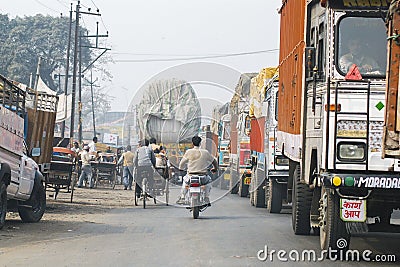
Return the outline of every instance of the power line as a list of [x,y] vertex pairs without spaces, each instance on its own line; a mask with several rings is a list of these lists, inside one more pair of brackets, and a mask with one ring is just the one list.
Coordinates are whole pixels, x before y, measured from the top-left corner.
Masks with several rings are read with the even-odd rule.
[[96,4],[95,4],[93,0],[91,0],[92,4],[96,7],[97,10],[98,8]]
[[124,55],[143,56],[155,56],[174,57],[196,57],[211,56],[215,56],[220,55],[222,54],[170,54],[144,53],[138,53],[120,52],[111,52],[111,54],[118,55]]
[[134,63],[147,62],[157,62],[174,61],[178,61],[195,60],[200,59],[221,58],[238,56],[251,55],[265,53],[270,53],[279,51],[279,49],[272,49],[268,50],[263,50],[257,51],[245,52],[239,53],[225,54],[210,56],[196,56],[192,57],[172,58],[167,58],[147,59],[138,59],[128,60],[130,59],[125,60],[123,59],[119,60],[115,60],[115,62],[124,62],[128,63],[130,62]]
[[57,0],[57,2],[58,2],[63,6],[68,8],[68,5],[64,2],[60,1],[62,0]]
[[35,0],[35,1],[44,7],[54,12],[58,13],[60,12],[44,4],[38,0]]
[[[103,20],[102,16],[101,15],[100,19],[103,25],[103,26],[108,33],[108,30]],[[91,0],[92,4],[94,5],[97,10],[99,10],[98,6],[97,6],[93,0]]]

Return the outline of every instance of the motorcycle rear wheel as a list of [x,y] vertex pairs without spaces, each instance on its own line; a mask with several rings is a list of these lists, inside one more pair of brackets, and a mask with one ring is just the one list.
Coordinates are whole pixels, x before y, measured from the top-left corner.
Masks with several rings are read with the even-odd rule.
[[191,200],[192,205],[192,209],[193,219],[197,219],[199,217],[200,209],[200,208],[197,202],[197,199],[196,199],[192,197],[192,202]]

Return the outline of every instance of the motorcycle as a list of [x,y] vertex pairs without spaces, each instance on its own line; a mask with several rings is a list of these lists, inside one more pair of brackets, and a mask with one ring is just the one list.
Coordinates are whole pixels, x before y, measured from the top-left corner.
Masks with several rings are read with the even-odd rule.
[[205,175],[199,176],[195,175],[191,175],[189,178],[187,199],[186,201],[189,205],[188,209],[192,212],[194,220],[195,219],[199,218],[199,213],[204,211],[207,207],[211,206],[209,202],[206,202],[205,192],[206,188],[205,183],[206,185],[209,181],[209,176]]

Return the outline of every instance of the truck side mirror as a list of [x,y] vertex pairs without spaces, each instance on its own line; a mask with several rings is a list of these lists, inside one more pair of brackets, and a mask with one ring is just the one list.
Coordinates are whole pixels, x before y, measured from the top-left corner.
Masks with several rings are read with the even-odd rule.
[[313,47],[306,47],[305,50],[305,61],[307,73],[307,77],[312,77],[313,73],[313,70],[315,66],[316,62],[315,57],[316,49]]
[[32,148],[31,152],[31,156],[33,157],[37,157],[41,155],[41,151],[40,147],[35,147],[37,148]]

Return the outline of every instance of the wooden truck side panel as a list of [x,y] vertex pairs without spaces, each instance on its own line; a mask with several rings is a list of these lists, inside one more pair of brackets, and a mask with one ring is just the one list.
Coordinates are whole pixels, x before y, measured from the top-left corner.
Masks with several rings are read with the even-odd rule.
[[305,28],[306,0],[287,0],[282,5],[280,12],[281,16],[280,45],[280,64],[279,68],[280,72],[278,116],[279,119],[278,130],[281,136],[279,145],[286,155],[293,159],[298,161],[300,157],[299,147],[301,147],[301,120],[302,108],[303,72],[305,41],[304,30]]
[[[390,38],[388,42],[387,88],[386,89],[386,112],[383,141],[383,157],[400,157],[399,137],[400,125],[399,103],[400,101],[398,92],[399,80],[399,71],[400,45],[397,44],[398,40]],[[397,35],[397,31],[400,27],[400,14],[397,12],[393,12],[388,27],[388,37]]]

